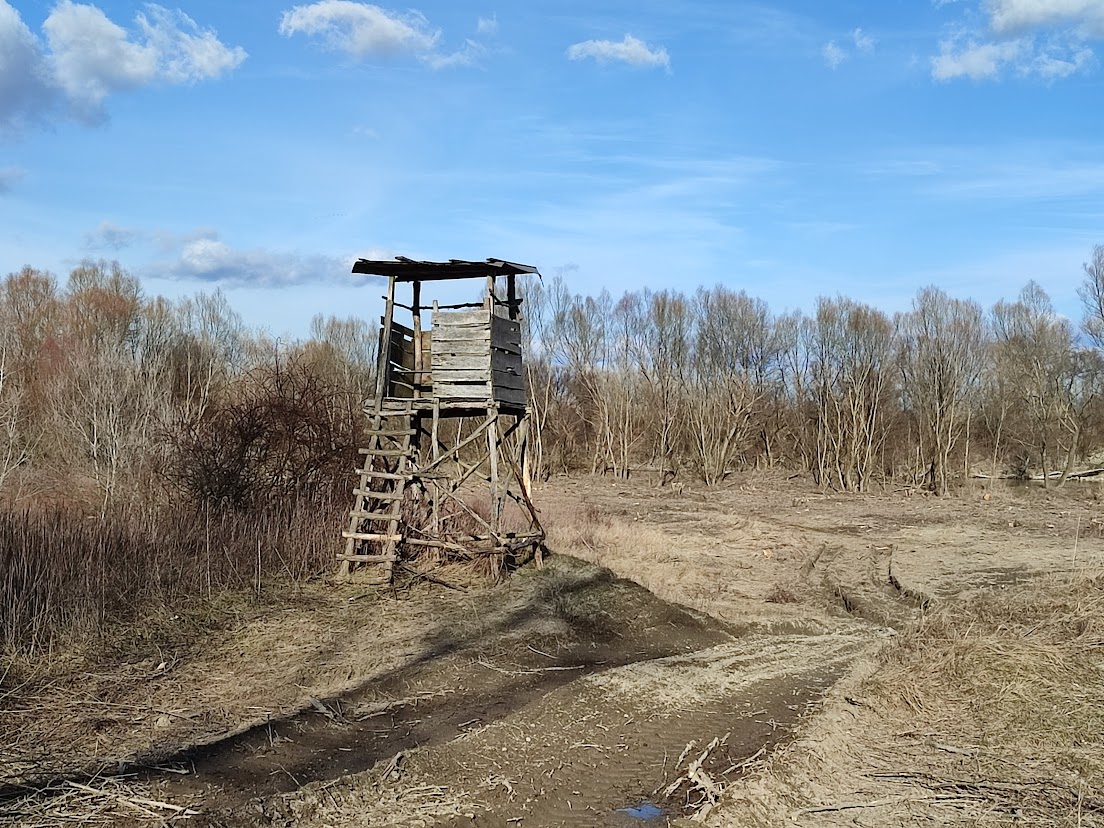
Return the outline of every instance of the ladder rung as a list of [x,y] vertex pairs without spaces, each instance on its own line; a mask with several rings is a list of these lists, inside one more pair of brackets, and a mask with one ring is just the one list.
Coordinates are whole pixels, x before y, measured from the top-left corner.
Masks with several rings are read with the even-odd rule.
[[398,491],[372,491],[369,489],[352,489],[353,498],[359,495],[376,500],[403,500],[402,492]]
[[393,430],[380,430],[372,429],[365,432],[367,436],[397,437],[408,436],[412,436],[417,434],[417,429]]
[[356,473],[362,477],[369,477],[374,479],[391,480],[399,481],[400,480],[411,480],[412,476],[408,474],[402,474],[387,472],[379,472],[366,468],[356,470]]
[[353,518],[379,520],[389,520],[398,518],[399,515],[388,512],[356,511],[350,511],[350,517]]
[[360,563],[393,563],[397,561],[397,556],[389,555],[369,555],[347,554],[340,554],[336,556],[337,560]]
[[379,449],[375,450],[367,449],[360,449],[359,452],[364,455],[387,457],[402,457],[409,456],[412,452],[408,449]]
[[365,533],[344,531],[341,536],[348,539],[371,541],[390,541],[399,542],[403,540],[403,536],[398,534],[372,533]]

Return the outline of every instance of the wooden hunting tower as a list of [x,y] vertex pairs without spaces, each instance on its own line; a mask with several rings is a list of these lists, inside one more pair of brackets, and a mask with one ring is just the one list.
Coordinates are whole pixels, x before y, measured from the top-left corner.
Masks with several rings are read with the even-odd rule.
[[[545,535],[530,497],[528,445],[529,423],[525,375],[522,362],[521,299],[517,277],[538,272],[535,267],[498,260],[423,262],[402,258],[384,261],[357,260],[352,272],[387,278],[386,306],[381,320],[375,396],[364,405],[370,424],[353,505],[338,573],[346,576],[356,564],[380,565],[381,580],[389,580],[401,558],[432,551],[451,557],[497,556],[498,563],[525,553],[538,554]],[[423,284],[476,278],[486,284],[482,301],[453,304],[425,300]],[[409,304],[398,299],[397,287],[409,285]]]

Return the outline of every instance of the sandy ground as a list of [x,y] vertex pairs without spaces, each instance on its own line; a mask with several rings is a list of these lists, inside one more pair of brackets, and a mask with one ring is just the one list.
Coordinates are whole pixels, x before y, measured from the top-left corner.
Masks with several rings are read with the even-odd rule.
[[[166,806],[194,809],[193,825],[630,825],[706,816],[714,825],[775,824],[780,817],[806,824],[911,824],[908,809],[816,810],[828,803],[906,801],[919,795],[914,786],[870,773],[899,767],[900,751],[877,752],[885,743],[961,762],[947,734],[914,733],[864,702],[868,678],[879,669],[879,653],[928,609],[995,586],[1012,588],[1040,573],[1081,574],[1104,566],[1104,509],[1095,483],[1053,491],[981,487],[941,499],[895,493],[857,496],[821,493],[805,481],[748,474],[717,490],[656,488],[648,481],[556,480],[540,489],[538,502],[554,554],[546,571],[525,570],[498,587],[476,583],[459,571],[437,573],[461,590],[418,584],[399,593],[318,583],[291,594],[226,607],[217,624],[187,615],[161,620],[114,652],[74,654],[26,682],[0,684],[1,823],[47,825],[95,807],[100,822],[147,823],[183,815]],[[46,794],[32,794],[18,785],[53,780]]]

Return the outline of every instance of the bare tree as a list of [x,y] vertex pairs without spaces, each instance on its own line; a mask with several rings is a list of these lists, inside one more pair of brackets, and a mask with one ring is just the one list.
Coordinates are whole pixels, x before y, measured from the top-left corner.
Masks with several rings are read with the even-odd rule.
[[748,451],[751,438],[761,428],[760,405],[779,379],[781,350],[775,334],[773,318],[765,302],[720,286],[709,290],[699,290],[694,305],[697,317],[695,344],[686,402],[686,439],[704,481],[709,485],[717,484],[727,475],[734,459],[742,452]]
[[684,404],[688,370],[690,366],[693,330],[693,316],[689,302],[680,294],[665,291],[657,294],[645,292],[641,300],[646,308],[646,324],[644,336],[640,339],[638,363],[647,390],[645,402],[652,413],[651,462],[659,461],[661,485],[677,473],[678,465],[675,447],[676,431]]
[[815,478],[822,484],[858,491],[867,489],[876,457],[886,434],[884,410],[891,385],[889,368],[893,353],[893,328],[888,318],[880,311],[844,298],[830,299],[821,298],[817,304],[811,372],[817,409]]
[[963,432],[968,413],[968,401],[976,389],[983,362],[986,333],[982,310],[976,302],[951,298],[935,287],[921,289],[913,303],[912,310],[897,317],[900,346],[900,363],[903,380],[903,397],[919,428],[919,457],[925,466],[924,477],[934,493],[943,494],[948,490],[950,481],[950,456]]
[[997,359],[996,367],[1004,393],[1013,395],[1012,403],[1022,412],[1026,427],[1021,439],[1025,445],[1030,445],[1040,464],[1045,487],[1050,485],[1052,473],[1056,474],[1058,486],[1062,484],[1072,469],[1086,412],[1095,394],[1086,380],[1093,364],[1079,355],[1071,322],[1056,313],[1046,292],[1032,280],[1022,290],[1016,303],[1000,302],[995,305],[992,313]]
[[1099,348],[1104,349],[1104,245],[1097,245],[1093,248],[1091,260],[1083,265],[1085,279],[1078,291],[1084,307],[1083,330]]

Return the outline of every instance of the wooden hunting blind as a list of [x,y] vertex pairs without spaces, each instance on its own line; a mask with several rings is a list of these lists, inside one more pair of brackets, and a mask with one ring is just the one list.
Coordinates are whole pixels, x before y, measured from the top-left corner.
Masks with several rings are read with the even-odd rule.
[[[521,298],[518,277],[538,273],[535,267],[500,260],[424,262],[401,258],[383,261],[357,260],[352,273],[380,276],[388,281],[381,324],[375,394],[364,406],[369,421],[368,446],[360,450],[363,460],[340,561],[339,574],[347,575],[355,564],[379,564],[382,580],[390,580],[399,560],[432,550],[449,557],[493,556],[498,564],[526,553],[537,554],[545,535],[531,500],[528,451],[529,423],[525,374],[522,361]],[[445,305],[434,299],[427,303],[422,286],[440,281],[480,279],[485,285],[482,300]],[[409,302],[400,301],[396,289],[409,286]]]

